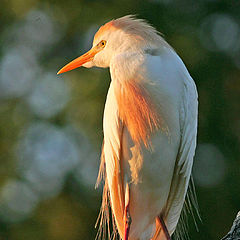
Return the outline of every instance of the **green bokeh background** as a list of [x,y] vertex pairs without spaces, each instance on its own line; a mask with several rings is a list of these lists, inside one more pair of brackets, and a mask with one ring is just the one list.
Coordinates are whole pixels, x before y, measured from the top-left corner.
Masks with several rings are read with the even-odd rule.
[[110,80],[108,69],[79,69],[60,76],[54,75],[62,66],[90,48],[93,35],[99,26],[112,19],[129,14],[135,14],[140,18],[144,18],[159,30],[182,58],[196,83],[199,94],[199,113],[198,146],[195,162],[194,174],[196,178],[196,186],[202,222],[198,222],[199,229],[197,233],[191,218],[189,220],[189,239],[219,239],[225,235],[240,208],[240,61],[240,1],[220,0],[179,1],[175,0],[124,0],[118,1],[104,0],[1,0],[0,9],[0,240],[69,240],[94,239],[96,234],[95,223],[101,203],[101,191],[93,189],[97,173],[102,137],[102,118],[105,99]]

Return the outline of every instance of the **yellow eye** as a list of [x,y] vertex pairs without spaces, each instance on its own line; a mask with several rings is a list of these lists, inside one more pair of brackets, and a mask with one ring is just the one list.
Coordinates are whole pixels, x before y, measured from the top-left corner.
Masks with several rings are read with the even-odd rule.
[[99,44],[99,47],[105,47],[106,43],[106,41],[105,40],[101,40],[103,41],[99,42],[98,46]]

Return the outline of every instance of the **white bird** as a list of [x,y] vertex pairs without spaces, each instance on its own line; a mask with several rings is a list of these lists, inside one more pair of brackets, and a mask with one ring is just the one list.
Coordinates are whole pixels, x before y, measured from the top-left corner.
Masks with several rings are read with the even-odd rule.
[[110,67],[111,81],[105,105],[103,126],[104,132],[104,141],[98,182],[103,176],[105,182],[100,220],[100,226],[109,225],[109,202],[113,215],[113,223],[121,238],[125,240],[158,240],[169,239],[175,230],[184,204],[190,180],[196,144],[198,103],[196,87],[183,62],[177,54],[155,29],[143,20],[136,19],[132,16],[126,16],[107,23],[101,27],[95,35],[92,48],[85,54],[74,60],[61,69],[58,74],[68,71],[81,66],[86,67],[95,66],[105,68]]

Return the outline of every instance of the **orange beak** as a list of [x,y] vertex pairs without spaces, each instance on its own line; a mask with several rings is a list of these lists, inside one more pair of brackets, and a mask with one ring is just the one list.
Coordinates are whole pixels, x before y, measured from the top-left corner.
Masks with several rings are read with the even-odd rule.
[[72,70],[81,66],[85,63],[91,61],[94,57],[99,51],[99,49],[95,47],[91,49],[88,52],[77,58],[72,61],[66,65],[57,72],[57,74],[59,74]]

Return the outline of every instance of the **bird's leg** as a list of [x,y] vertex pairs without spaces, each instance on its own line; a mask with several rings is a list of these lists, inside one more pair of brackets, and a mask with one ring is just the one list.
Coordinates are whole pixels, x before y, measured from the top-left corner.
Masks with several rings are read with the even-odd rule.
[[159,223],[160,224],[163,231],[167,240],[171,240],[171,238],[169,232],[163,219],[161,215],[157,217],[157,219]]
[[128,240],[130,228],[131,222],[131,218],[129,210],[129,204],[125,207],[125,210],[124,219],[125,217],[124,221],[125,229],[124,236],[124,240]]
[[132,219],[131,221],[131,218],[129,208],[129,187],[127,183],[126,188],[125,199],[125,203],[124,220],[124,240],[128,240],[129,236],[130,227]]

